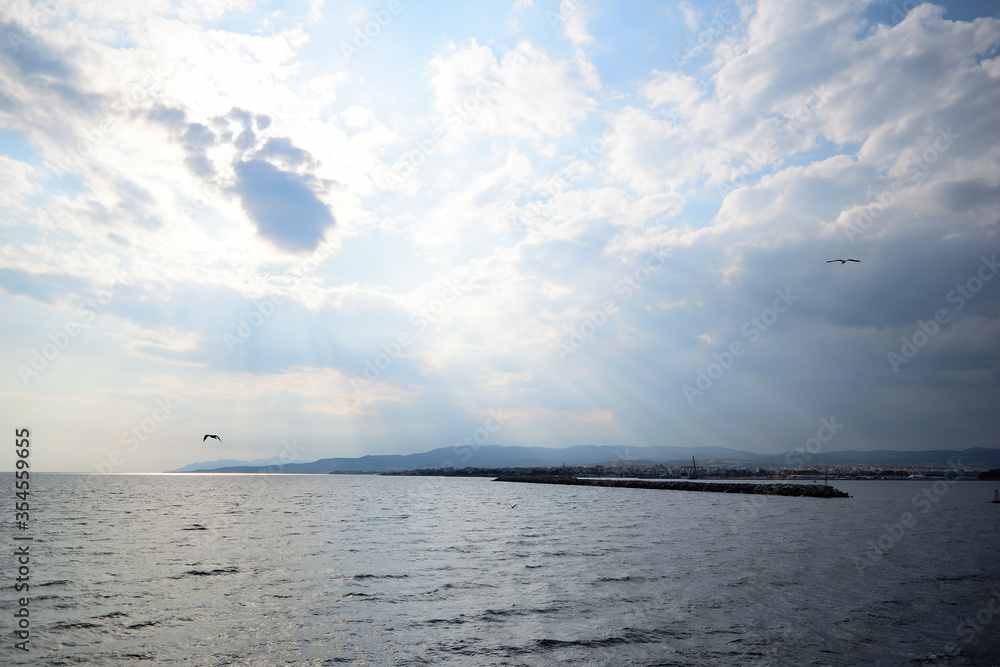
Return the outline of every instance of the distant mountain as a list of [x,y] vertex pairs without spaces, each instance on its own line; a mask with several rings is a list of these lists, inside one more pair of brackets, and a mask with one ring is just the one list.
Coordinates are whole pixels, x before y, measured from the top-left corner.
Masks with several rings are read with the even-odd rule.
[[[360,472],[451,467],[522,467],[605,464],[609,462],[626,465],[636,461],[663,463],[688,461],[694,456],[703,460],[707,458],[740,461],[764,461],[764,455],[718,447],[702,447],[688,448],[663,446],[645,447],[625,447],[580,445],[563,448],[530,447],[489,445],[477,447],[456,446],[439,448],[427,452],[407,455],[370,455],[357,458],[330,458],[307,463],[284,463],[279,472],[296,473]],[[259,461],[235,463],[230,465],[192,464],[172,472],[277,472]]]
[[781,454],[762,454],[713,446],[688,448],[664,446],[642,447],[625,447],[580,445],[562,448],[507,446],[490,445],[476,448],[462,446],[438,448],[427,452],[407,455],[371,455],[355,458],[331,458],[310,462],[282,464],[280,459],[249,461],[216,461],[189,465],[172,472],[295,473],[362,472],[452,467],[536,467],[568,465],[609,465],[656,464],[687,465],[693,455],[699,464],[757,465],[784,466],[835,465],[925,466],[949,467],[949,460],[958,461],[960,466],[1000,468],[1000,449],[976,448],[961,450],[901,451],[882,450],[868,451],[839,451],[815,454],[792,452]]
[[176,470],[168,471],[169,472],[188,472],[213,471],[221,468],[232,467],[264,467],[276,465],[280,465],[282,460],[278,457],[274,457],[270,459],[259,459],[252,461],[246,461],[231,459],[226,459],[190,464]]

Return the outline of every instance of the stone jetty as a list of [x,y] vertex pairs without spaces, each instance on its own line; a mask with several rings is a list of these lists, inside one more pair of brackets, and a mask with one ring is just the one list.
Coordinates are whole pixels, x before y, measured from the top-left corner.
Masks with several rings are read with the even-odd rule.
[[776,483],[738,483],[716,482],[607,479],[575,478],[566,476],[499,476],[493,481],[504,482],[558,484],[685,491],[807,497],[824,498],[846,498],[850,495],[832,487],[818,484]]

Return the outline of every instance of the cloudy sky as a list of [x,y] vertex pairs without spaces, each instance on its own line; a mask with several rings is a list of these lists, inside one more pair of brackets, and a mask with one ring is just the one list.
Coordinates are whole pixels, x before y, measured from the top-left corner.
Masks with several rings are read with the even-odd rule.
[[561,446],[576,444],[723,446],[766,453],[791,450],[820,434],[825,450],[997,447],[1000,380],[1000,10],[993,2],[631,2],[532,0],[468,3],[271,1],[12,2],[0,8],[0,382],[6,428],[31,427],[34,466],[49,470],[159,471],[210,459],[315,458],[415,452],[456,443]]

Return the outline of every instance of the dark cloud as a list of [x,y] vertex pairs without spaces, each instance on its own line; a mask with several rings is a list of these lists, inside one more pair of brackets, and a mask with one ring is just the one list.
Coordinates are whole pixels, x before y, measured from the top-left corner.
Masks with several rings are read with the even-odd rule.
[[239,150],[244,152],[253,150],[256,146],[257,138],[253,129],[253,116],[247,111],[237,107],[233,107],[224,119],[226,121],[234,121],[242,125],[243,129],[236,137],[232,144]]
[[215,145],[218,140],[216,133],[206,125],[199,123],[188,123],[185,110],[157,105],[148,114],[149,119],[165,126],[173,132],[186,152],[184,163],[193,173],[204,179],[209,179],[215,175],[215,170],[207,156],[208,149]]
[[[184,110],[162,107],[156,107],[149,114],[149,118],[170,128],[186,152],[185,163],[192,172],[207,181],[213,180],[217,175],[208,155],[210,148],[229,141],[244,157],[237,158],[233,165],[237,180],[231,189],[240,199],[241,204],[260,234],[279,247],[294,252],[316,249],[325,232],[335,221],[327,206],[319,199],[314,189],[318,181],[310,174],[297,171],[314,169],[317,164],[309,152],[297,147],[286,137],[269,137],[261,149],[254,151],[258,138],[254,131],[254,123],[260,130],[270,125],[269,116],[256,115],[235,106],[228,114],[210,119],[210,125],[188,121]],[[234,138],[230,127],[234,121],[244,127]]]
[[227,117],[230,119],[237,121],[243,124],[246,129],[252,127],[253,118],[252,114],[245,110],[238,107],[234,107],[230,111]]
[[59,98],[69,107],[80,112],[95,113],[105,107],[106,99],[101,95],[82,90],[79,86],[82,77],[67,55],[59,53],[42,38],[14,22],[0,24],[0,32],[5,42],[0,50],[0,74],[6,74],[35,90],[42,89]]
[[1000,199],[1000,188],[982,179],[955,181],[941,185],[941,198],[949,210],[965,212],[966,210],[980,206],[993,204]]
[[180,129],[186,121],[186,113],[180,109],[156,105],[149,111],[148,116],[151,120],[158,122],[175,129]]
[[183,140],[185,147],[191,150],[205,149],[210,147],[216,142],[216,136],[209,128],[199,123],[190,123],[183,135]]
[[184,147],[187,153],[185,163],[192,172],[203,178],[208,178],[214,176],[215,170],[206,154],[208,149],[215,143],[216,137],[208,127],[197,123],[191,123],[185,132],[182,141]]
[[283,161],[289,168],[296,168],[304,166],[309,167],[314,166],[313,158],[307,151],[295,147],[289,138],[269,138],[261,150],[257,152],[256,157],[276,161]]
[[256,136],[252,130],[248,129],[244,129],[236,138],[234,142],[235,147],[242,151],[252,150],[256,144]]
[[185,165],[195,174],[204,178],[210,177],[214,175],[214,170],[210,162],[206,156],[202,155],[190,155],[184,159]]
[[15,21],[10,23],[0,23],[0,32],[4,37],[3,60],[13,65],[22,76],[64,81],[74,76],[75,72],[71,66],[54,56],[43,40],[26,30]]
[[245,211],[257,227],[260,234],[281,248],[292,251],[306,251],[315,249],[319,244],[327,228],[334,224],[334,219],[327,206],[320,201],[309,185],[315,180],[311,177],[282,170],[265,161],[254,159],[236,165],[237,182],[234,189],[239,196]]

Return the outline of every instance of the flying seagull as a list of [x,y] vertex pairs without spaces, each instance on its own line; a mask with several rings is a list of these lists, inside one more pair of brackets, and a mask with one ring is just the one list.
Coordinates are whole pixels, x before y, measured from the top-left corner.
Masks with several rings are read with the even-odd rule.
[[512,510],[514,508],[516,508],[517,504],[515,504],[511,505]]
[[861,260],[853,259],[833,259],[835,260],[830,260],[825,263],[828,263],[839,262],[843,265],[847,262],[856,262],[860,263]]
[[219,440],[221,443],[221,439],[218,435],[210,434],[206,434],[203,438],[203,442],[207,440],[209,438],[213,438]]

